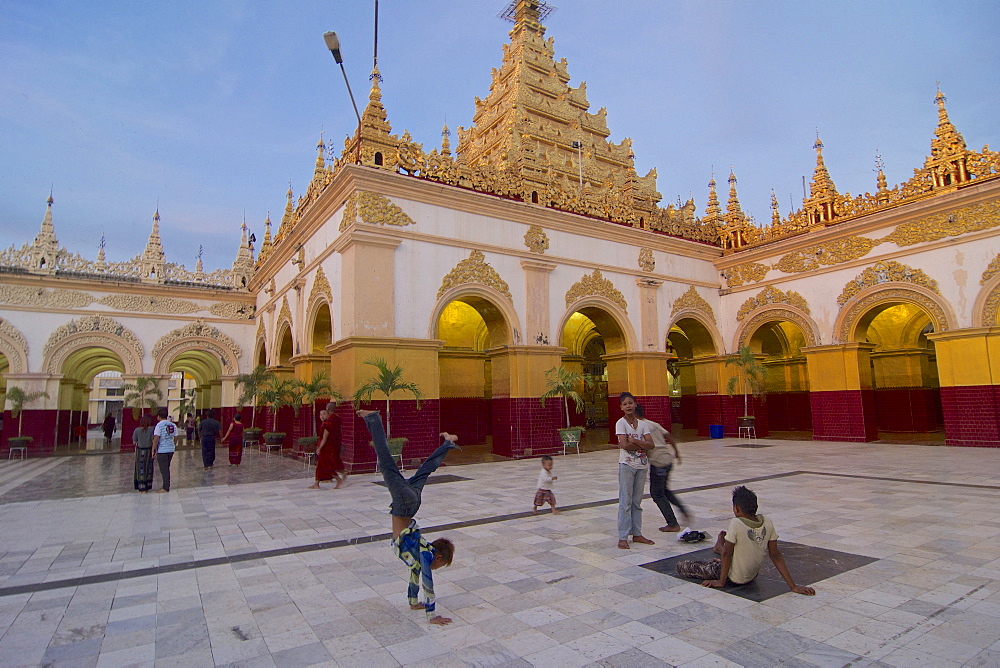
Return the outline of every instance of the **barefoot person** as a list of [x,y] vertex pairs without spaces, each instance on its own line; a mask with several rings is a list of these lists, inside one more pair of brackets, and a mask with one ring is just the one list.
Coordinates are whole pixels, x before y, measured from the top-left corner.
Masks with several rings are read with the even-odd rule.
[[647,452],[654,447],[648,426],[635,415],[637,405],[633,394],[623,391],[620,396],[620,405],[624,416],[616,422],[616,432],[620,449],[618,474],[619,480],[618,549],[630,549],[628,538],[630,534],[634,543],[651,545],[655,543],[641,534],[642,512],[641,504],[645,487],[648,465]]
[[244,427],[242,423],[240,414],[236,413],[233,418],[233,422],[230,425],[223,439],[228,444],[229,462],[230,466],[238,466],[241,464],[243,452],[243,435]]
[[335,481],[335,489],[340,488],[347,477],[346,472],[342,478],[337,474],[345,469],[341,460],[342,435],[340,418],[328,410],[321,410],[320,415],[322,422],[320,439],[316,447],[317,462],[315,472],[315,482],[308,489],[320,489],[320,482],[327,481]]
[[[441,434],[443,442],[421,465],[413,476],[407,480],[401,474],[394,458],[390,453],[380,415],[376,411],[358,410],[356,414],[363,419],[372,437],[383,479],[392,499],[390,512],[392,523],[392,536],[391,547],[400,560],[411,570],[407,594],[410,608],[414,610],[425,610],[429,623],[437,625],[447,625],[453,620],[435,614],[435,600],[432,571],[451,564],[454,553],[454,545],[446,538],[440,538],[428,543],[422,536],[414,517],[420,507],[422,490],[427,479],[438,467],[451,449],[458,449],[456,436],[445,433]],[[421,583],[423,588],[425,601],[419,603],[418,594]]]

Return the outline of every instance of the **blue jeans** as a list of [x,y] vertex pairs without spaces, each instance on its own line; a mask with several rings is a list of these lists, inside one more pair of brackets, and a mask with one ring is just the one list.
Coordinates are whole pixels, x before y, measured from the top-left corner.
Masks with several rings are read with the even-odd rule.
[[619,496],[618,523],[619,540],[627,540],[629,535],[636,536],[641,536],[642,512],[641,504],[647,476],[647,468],[637,469],[620,462],[619,467]]
[[372,413],[363,418],[372,437],[372,442],[376,452],[379,466],[386,486],[392,498],[390,514],[399,517],[411,518],[415,516],[420,507],[422,489],[429,475],[438,468],[449,451],[458,447],[447,439],[423,462],[414,475],[407,480],[401,474],[394,458],[389,451],[387,440],[379,413]]

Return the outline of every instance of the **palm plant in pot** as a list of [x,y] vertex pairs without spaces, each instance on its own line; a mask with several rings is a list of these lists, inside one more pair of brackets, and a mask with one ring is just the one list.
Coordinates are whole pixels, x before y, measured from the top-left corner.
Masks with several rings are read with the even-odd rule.
[[401,364],[391,368],[384,358],[371,358],[363,363],[373,366],[377,371],[376,375],[371,378],[354,392],[354,405],[356,409],[360,407],[361,402],[370,402],[376,392],[386,396],[386,410],[385,423],[387,440],[390,451],[393,455],[402,458],[402,449],[408,439],[404,437],[391,438],[391,419],[390,411],[392,394],[398,392],[409,392],[416,399],[416,406],[419,411],[422,392],[417,384],[402,380],[403,370]]
[[581,373],[573,372],[561,366],[545,370],[546,390],[540,397],[540,401],[543,407],[547,399],[558,397],[562,397],[563,401],[566,426],[558,430],[563,443],[569,445],[579,445],[584,428],[570,426],[570,417],[568,403],[571,398],[574,402],[576,412],[581,413],[584,408],[584,399],[576,390],[585,379]]
[[[301,400],[296,391],[296,380],[287,378],[281,379],[273,376],[267,386],[261,389],[258,394],[259,399],[269,408],[276,428],[277,417],[282,408],[289,407],[301,406]],[[283,445],[287,433],[278,431],[263,433],[265,445]]]
[[727,394],[731,397],[738,392],[744,396],[744,408],[743,415],[738,418],[738,427],[754,427],[756,417],[750,414],[749,397],[753,396],[762,402],[766,400],[766,380],[767,370],[754,353],[750,350],[749,346],[742,345],[735,355],[725,359],[725,366],[736,366],[736,374],[730,377],[726,387]]
[[309,435],[298,438],[296,442],[298,449],[304,452],[313,451],[318,441],[316,419],[321,408],[316,405],[319,398],[330,397],[330,402],[335,404],[342,400],[342,395],[334,388],[326,371],[320,371],[315,373],[310,381],[296,380],[296,390],[299,405],[308,404],[314,407],[311,421],[312,425]]
[[21,436],[21,433],[24,407],[40,398],[49,398],[49,394],[45,391],[27,392],[23,389],[15,386],[7,389],[4,394],[4,404],[10,404],[10,409],[11,417],[18,419],[17,436],[8,438],[8,447],[27,447],[34,439],[30,436]]
[[242,407],[251,406],[250,426],[244,430],[246,440],[259,440],[262,429],[255,427],[256,407],[261,391],[269,385],[274,378],[274,374],[263,365],[259,365],[247,374],[238,374],[234,380],[236,388],[242,388],[237,403]]
[[146,409],[151,413],[155,412],[163,398],[163,393],[158,386],[157,379],[152,376],[137,376],[133,382],[124,385],[125,393],[123,397],[124,406],[132,408],[132,416],[134,420],[138,420]]

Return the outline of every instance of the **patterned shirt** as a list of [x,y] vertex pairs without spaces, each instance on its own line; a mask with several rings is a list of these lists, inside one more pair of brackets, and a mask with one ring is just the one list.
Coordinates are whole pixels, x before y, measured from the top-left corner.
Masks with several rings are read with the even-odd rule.
[[435,608],[435,596],[434,592],[431,566],[435,556],[435,551],[432,545],[422,538],[419,528],[415,520],[411,520],[410,525],[402,531],[397,539],[391,541],[391,547],[399,559],[405,563],[410,570],[410,577],[408,587],[408,601],[410,605],[418,605],[418,589],[422,582],[425,600],[425,609],[428,619],[432,618]]

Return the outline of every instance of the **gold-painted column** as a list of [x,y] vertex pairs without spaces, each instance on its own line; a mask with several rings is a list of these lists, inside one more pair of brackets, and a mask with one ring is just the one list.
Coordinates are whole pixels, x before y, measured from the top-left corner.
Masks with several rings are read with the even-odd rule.
[[525,329],[524,337],[527,342],[538,344],[548,344],[550,340],[557,341],[559,335],[554,335],[550,330],[549,274],[557,267],[552,263],[525,259],[520,262],[525,274],[526,305],[524,325]]
[[875,348],[875,344],[855,342],[850,343],[805,347],[800,350],[806,357],[809,381],[813,434],[813,440],[835,440],[859,442],[875,440],[878,436],[877,420],[871,363],[871,351]]
[[966,328],[964,329],[930,334],[926,337],[934,342],[936,353],[946,440],[947,445],[961,446],[1000,447],[1000,327]]
[[546,391],[545,371],[560,366],[566,349],[554,346],[504,346],[487,351],[492,371],[492,422],[493,452],[502,456],[519,458],[561,452],[557,429],[564,426],[564,410],[559,399],[549,400],[543,408],[538,398]]

